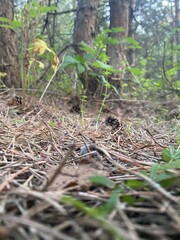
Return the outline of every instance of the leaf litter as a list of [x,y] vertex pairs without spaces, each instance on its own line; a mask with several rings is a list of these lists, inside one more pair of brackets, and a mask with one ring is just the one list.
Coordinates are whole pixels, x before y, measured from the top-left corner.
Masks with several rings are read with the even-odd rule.
[[[149,109],[145,111],[138,103],[138,109],[143,109],[143,116],[137,115],[137,108],[132,105],[114,109],[102,114],[97,123],[98,109],[87,104],[82,117],[80,113],[73,112],[65,99],[59,99],[58,105],[51,103],[39,103],[35,99],[29,103],[26,109],[22,111],[19,100],[15,102],[2,92],[0,98],[0,240],[13,239],[17,240],[26,239],[48,240],[59,239],[73,240],[78,239],[87,240],[131,239],[135,240],[156,238],[167,239],[178,239],[180,231],[180,203],[179,194],[180,190],[178,178],[180,174],[178,167],[170,170],[172,177],[176,176],[172,186],[166,187],[150,178],[151,167],[162,162],[162,150],[172,146],[177,147],[176,137],[180,132],[180,120],[175,118],[165,120],[159,119],[154,115],[155,110],[150,105],[151,115]],[[152,173],[158,177],[155,167]],[[92,144],[98,148],[91,148]],[[166,179],[166,175],[161,176]],[[127,111],[128,107],[131,111]]]

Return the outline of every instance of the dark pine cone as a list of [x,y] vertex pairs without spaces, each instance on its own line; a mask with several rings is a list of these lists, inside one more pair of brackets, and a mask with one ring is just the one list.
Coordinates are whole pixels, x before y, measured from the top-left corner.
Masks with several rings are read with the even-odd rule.
[[79,105],[75,104],[75,106],[74,104],[70,110],[70,112],[76,113],[80,114],[81,110]]
[[118,129],[120,127],[120,123],[117,118],[115,118],[111,116],[110,116],[106,118],[105,123],[107,126],[112,126],[113,129]]

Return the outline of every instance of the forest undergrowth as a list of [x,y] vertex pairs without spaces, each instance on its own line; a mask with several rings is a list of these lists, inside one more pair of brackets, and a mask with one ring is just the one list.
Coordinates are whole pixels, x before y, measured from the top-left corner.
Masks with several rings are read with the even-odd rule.
[[94,100],[79,104],[70,98],[60,98],[50,102],[45,99],[39,103],[37,99],[26,99],[28,103],[22,111],[21,98],[1,93],[0,98],[0,215],[0,240],[19,240],[23,239],[50,240],[59,239],[76,240],[110,240],[129,239],[133,240],[150,239],[178,239],[180,232],[180,201],[179,197],[180,189],[180,119],[167,102],[167,106],[148,102],[134,101],[111,101],[99,112],[101,102]]

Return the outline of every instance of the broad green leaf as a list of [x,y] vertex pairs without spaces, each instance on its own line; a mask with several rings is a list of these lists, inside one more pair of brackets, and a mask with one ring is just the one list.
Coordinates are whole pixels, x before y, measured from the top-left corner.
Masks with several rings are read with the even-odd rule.
[[122,195],[121,197],[122,201],[127,203],[129,205],[133,205],[135,202],[135,200],[133,196],[126,195]]
[[92,61],[94,57],[93,56],[91,53],[86,53],[88,54],[84,54],[83,56],[86,61]]
[[114,188],[115,184],[115,183],[106,177],[104,176],[94,176],[90,178],[90,182],[96,184],[108,187],[109,188]]
[[79,74],[83,74],[81,73],[85,72],[86,68],[81,64],[77,64],[78,72]]
[[134,74],[137,75],[139,75],[139,77],[142,73],[141,69],[139,68],[130,68],[129,71]]
[[78,63],[84,64],[86,62],[84,58],[82,56],[78,55],[76,57],[75,55],[75,59],[79,62]]
[[166,75],[169,76],[174,76],[177,72],[176,68],[171,68],[170,70],[166,71]]
[[137,180],[128,180],[126,184],[128,187],[135,189],[140,189],[145,186],[145,183],[143,181]]
[[77,59],[71,56],[66,56],[64,60],[64,63],[73,64],[77,63],[78,65],[79,61]]
[[167,175],[167,177],[161,180],[159,180],[159,183],[162,187],[167,188],[168,188],[179,185],[180,183],[180,177],[178,176],[170,176],[168,177]]

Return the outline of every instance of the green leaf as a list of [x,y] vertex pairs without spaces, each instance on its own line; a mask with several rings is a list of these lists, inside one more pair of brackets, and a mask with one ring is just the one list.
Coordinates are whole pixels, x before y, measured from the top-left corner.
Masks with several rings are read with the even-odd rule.
[[38,16],[39,14],[39,12],[35,9],[31,9],[29,12],[31,17],[34,18]]
[[46,13],[52,11],[56,11],[59,9],[57,7],[53,6],[40,6],[39,8],[38,6],[38,11],[41,13]]
[[85,203],[70,196],[64,196],[59,200],[64,203],[68,203],[72,205],[85,213],[92,217],[98,216],[99,214],[99,213],[98,209],[92,207],[88,207]]
[[94,66],[101,69],[112,71],[114,71],[113,67],[110,65],[104,63],[98,60],[97,60],[93,63],[93,67]]
[[112,189],[113,187],[114,189],[115,183],[106,177],[104,176],[94,176],[90,178],[90,182],[96,184],[104,186]]
[[10,25],[4,24],[0,24],[0,27],[7,28],[12,28],[10,29],[14,28]]
[[114,27],[116,28],[106,29],[103,31],[106,33],[114,33],[123,32],[126,30],[122,27]]
[[129,37],[128,37],[124,39],[124,42],[128,44],[128,48],[135,49],[141,49],[141,47],[137,41],[133,38]]
[[80,62],[75,58],[71,56],[66,56],[64,60],[64,62],[71,63],[71,64],[78,63]]
[[133,205],[135,202],[135,200],[133,196],[126,195],[122,195],[121,197],[122,201],[127,203],[129,205]]
[[15,21],[15,20],[11,22],[11,24],[13,28],[17,28],[22,27],[22,22],[20,21]]
[[121,42],[119,38],[113,37],[107,37],[104,39],[104,43],[109,44],[116,45],[121,43],[119,42]]
[[163,158],[164,161],[168,162],[172,160],[180,160],[180,149],[178,148],[179,149],[175,149],[173,148],[175,147],[171,146],[170,145],[169,150],[165,149],[162,150]]
[[172,178],[173,177],[175,177],[174,174],[168,172],[164,172],[158,175],[156,175],[156,176],[153,180],[157,182],[160,182],[164,180],[168,180]]
[[1,17],[0,18],[0,22],[2,22],[0,25],[1,27],[10,28],[17,28],[22,26],[22,22],[17,20],[11,20],[7,18]]
[[140,76],[142,73],[141,69],[139,68],[130,68],[129,71],[134,74]]
[[101,215],[107,215],[111,213],[117,206],[118,201],[119,199],[118,194],[117,192],[113,192],[110,199],[103,205],[100,207],[98,209]]
[[79,74],[83,74],[81,73],[85,72],[86,68],[81,64],[77,64],[78,72]]
[[[106,218],[100,214],[100,212],[97,208],[89,207],[84,203],[81,201],[77,200],[70,196],[64,196],[59,200],[63,203],[68,203],[75,207],[79,210],[86,214],[89,217],[93,219],[98,222],[98,224],[110,234],[110,239],[119,240],[124,240],[124,238],[122,236],[121,230],[112,223],[112,219],[111,221]],[[113,202],[115,197],[113,195]]]
[[156,174],[157,171],[159,167],[159,164],[155,164],[151,167],[150,172],[150,178],[154,180],[156,180],[157,175]]
[[180,146],[180,135],[177,135],[176,140],[177,138],[177,142]]
[[84,59],[87,61],[92,61],[94,57],[93,56],[91,53],[87,53],[83,55]]
[[135,189],[140,189],[145,186],[145,185],[144,181],[136,180],[128,180],[126,184],[128,187]]
[[161,180],[159,180],[159,184],[163,187],[166,188],[166,189],[180,184],[180,177],[178,176],[167,176],[167,177]]
[[171,169],[180,168],[180,159],[178,159],[178,160],[170,162],[165,164],[160,164],[162,165],[159,164],[158,170],[166,170]]
[[81,49],[89,53],[90,53],[94,56],[96,56],[96,50],[95,49],[91,47],[87,44],[85,42],[81,42]]
[[171,159],[171,155],[169,151],[170,150],[164,149],[162,151],[163,160],[166,162],[169,162]]
[[11,23],[9,22],[13,21],[5,17],[0,17],[0,21],[2,22]]
[[171,68],[170,70],[166,71],[166,75],[169,76],[174,76],[177,72],[176,68]]
[[56,125],[54,121],[50,121],[49,124],[51,127],[55,127],[55,125]]

